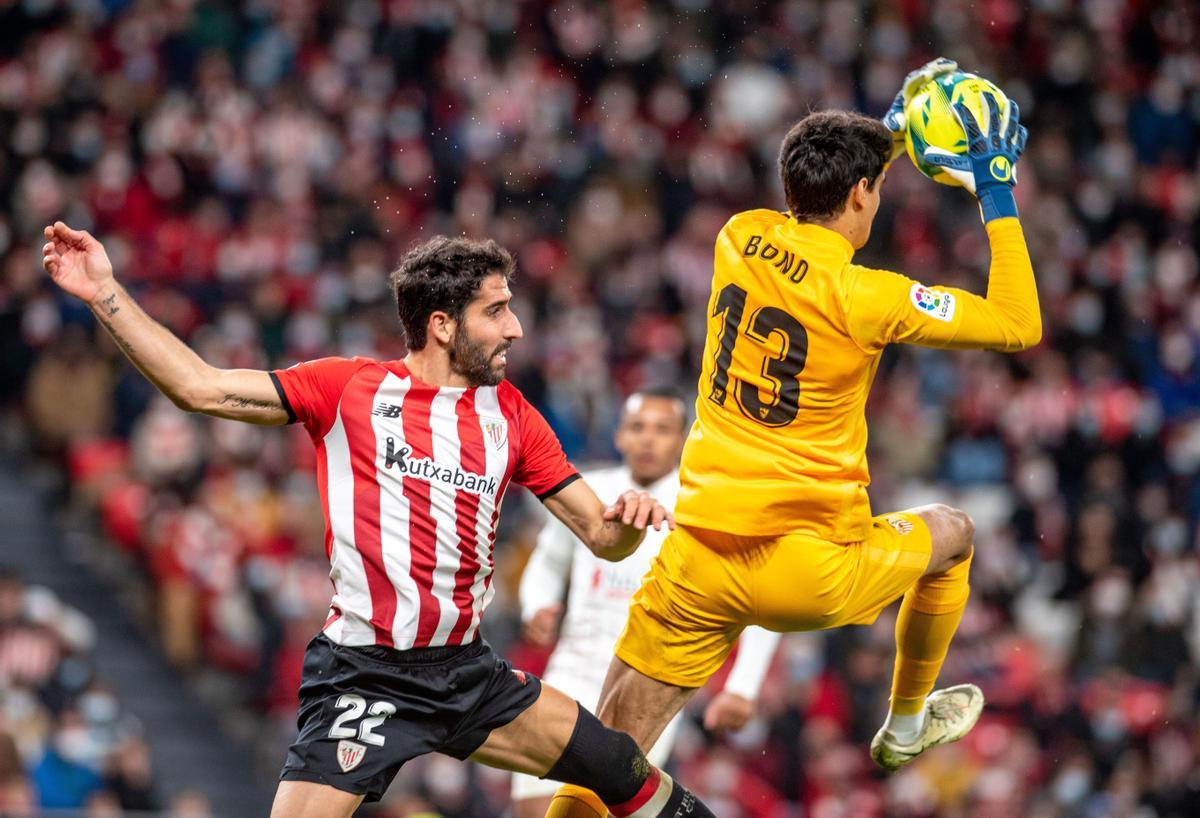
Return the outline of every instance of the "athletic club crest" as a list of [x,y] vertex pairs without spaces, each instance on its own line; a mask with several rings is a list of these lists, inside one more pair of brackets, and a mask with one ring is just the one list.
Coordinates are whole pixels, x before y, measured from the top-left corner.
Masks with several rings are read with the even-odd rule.
[[365,755],[366,747],[356,742],[347,740],[342,740],[338,742],[337,753],[337,760],[339,765],[343,772],[348,772],[359,766]]
[[484,436],[491,448],[498,450],[503,446],[507,438],[507,422],[503,420],[491,419],[484,419],[482,425]]

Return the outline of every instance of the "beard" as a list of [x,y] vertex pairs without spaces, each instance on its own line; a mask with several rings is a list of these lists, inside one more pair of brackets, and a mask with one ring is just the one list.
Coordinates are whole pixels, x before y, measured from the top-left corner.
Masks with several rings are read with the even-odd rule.
[[465,326],[461,326],[455,334],[449,350],[449,363],[451,371],[465,378],[471,387],[498,385],[505,378],[505,365],[494,363],[495,357],[508,349],[511,345],[511,341],[505,342],[490,350],[486,350],[482,344],[472,344],[468,338]]

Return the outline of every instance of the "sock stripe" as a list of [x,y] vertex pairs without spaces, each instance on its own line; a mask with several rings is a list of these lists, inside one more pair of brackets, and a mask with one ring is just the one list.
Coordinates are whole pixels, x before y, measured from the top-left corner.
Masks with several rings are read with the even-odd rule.
[[[652,767],[650,773],[637,793],[630,799],[620,804],[614,805],[609,805],[609,810],[618,818],[628,818],[636,814],[653,799],[660,789],[665,789],[670,793],[670,778],[660,773],[658,769]],[[664,779],[668,786],[663,787]]]

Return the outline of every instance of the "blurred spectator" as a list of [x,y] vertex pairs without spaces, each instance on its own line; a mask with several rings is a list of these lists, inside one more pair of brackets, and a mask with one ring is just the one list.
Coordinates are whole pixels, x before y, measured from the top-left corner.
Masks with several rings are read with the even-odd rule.
[[48,589],[26,585],[16,571],[0,566],[0,813],[24,814],[38,807],[48,809],[84,809],[88,815],[119,815],[124,810],[151,810],[157,807],[148,748],[138,733],[138,725],[122,714],[115,696],[94,677],[90,655],[94,643],[90,620],[63,604]]
[[96,761],[92,740],[87,727],[77,712],[69,710],[60,715],[54,726],[53,738],[33,772],[33,782],[39,793],[40,805],[45,808],[69,809],[83,807],[100,791],[102,782],[100,777],[92,767]]
[[83,327],[71,326],[66,328],[51,348],[38,358],[32,367],[26,391],[26,398],[31,428],[41,447],[60,453],[69,443],[103,435],[109,431],[112,385],[107,363],[98,356]]
[[193,790],[185,790],[176,794],[171,800],[167,812],[170,818],[214,818],[208,799],[200,792]]

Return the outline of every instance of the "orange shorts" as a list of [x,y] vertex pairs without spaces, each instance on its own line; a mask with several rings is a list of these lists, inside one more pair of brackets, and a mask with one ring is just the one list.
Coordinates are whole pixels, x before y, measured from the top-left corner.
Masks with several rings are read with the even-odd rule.
[[746,537],[679,526],[668,536],[632,601],[626,627],[616,646],[616,656],[642,673],[663,682],[686,687],[701,687],[726,659],[744,626],[755,625],[781,632],[820,630],[844,625],[873,623],[883,609],[904,594],[923,574],[931,556],[931,536],[927,525],[915,513],[899,512],[873,517],[866,541],[842,545],[806,535],[791,534],[774,537]]

